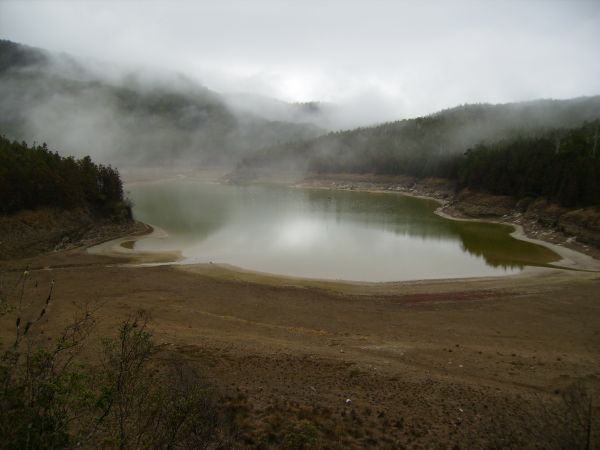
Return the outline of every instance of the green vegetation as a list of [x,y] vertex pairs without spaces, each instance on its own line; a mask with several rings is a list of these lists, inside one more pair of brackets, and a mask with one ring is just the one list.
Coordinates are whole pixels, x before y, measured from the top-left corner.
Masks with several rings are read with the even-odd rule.
[[122,183],[118,171],[110,166],[96,165],[88,156],[78,160],[72,157],[63,157],[49,150],[46,144],[29,146],[25,143],[12,142],[0,135],[0,213],[13,213],[23,209],[34,209],[39,207],[48,206],[67,209],[80,207],[87,208],[103,215],[119,216],[123,218],[130,218],[131,213],[129,205],[124,200]]
[[519,198],[530,197],[544,197],[568,207],[600,205],[600,145],[599,140],[600,120],[584,124],[581,128],[562,130],[551,130],[538,136],[521,137],[492,144],[482,144],[468,150],[465,155],[457,158],[459,185],[498,194],[511,195]]
[[156,358],[161,351],[154,343],[147,325],[147,315],[141,312],[127,319],[120,325],[117,336],[103,339],[100,346],[100,362],[94,357],[92,363],[82,356],[94,348],[89,341],[95,326],[94,314],[86,308],[55,340],[48,340],[38,329],[38,324],[54,301],[52,284],[45,302],[37,308],[27,308],[26,286],[30,285],[29,272],[25,270],[16,286],[14,297],[0,289],[0,317],[7,314],[13,317],[15,325],[14,339],[0,346],[0,449],[48,449],[91,448],[129,449],[228,448],[232,435],[231,421],[218,409],[214,391],[191,366],[175,356]]
[[471,187],[495,193],[517,196],[544,196],[565,206],[587,206],[600,204],[600,150],[598,146],[598,129],[600,122],[600,96],[566,101],[541,101],[519,104],[497,105],[471,105],[456,108],[425,117],[384,124],[376,127],[333,133],[309,141],[297,142],[262,149],[245,158],[238,168],[238,172],[264,168],[280,168],[322,173],[367,173],[424,177],[430,176],[457,179],[462,187]]

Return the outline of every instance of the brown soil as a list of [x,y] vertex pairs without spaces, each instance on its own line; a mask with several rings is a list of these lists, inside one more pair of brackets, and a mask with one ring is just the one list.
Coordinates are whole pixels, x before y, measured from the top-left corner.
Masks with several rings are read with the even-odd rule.
[[65,210],[50,208],[43,208],[35,210],[28,210],[6,216],[0,214],[0,260],[19,258],[36,255],[50,251],[58,251],[96,243],[112,239],[126,233],[137,231],[142,232],[146,229],[146,225],[129,221],[115,222],[109,219],[100,219],[84,209],[77,209]]
[[[50,280],[55,280],[55,302],[35,330],[35,339],[50,339],[86,304],[98,315],[97,337],[114,334],[120,321],[141,308],[151,313],[153,333],[165,352],[176,352],[200,367],[222,396],[223,406],[236,414],[239,429],[238,448],[587,448],[600,448],[600,273],[540,268],[509,277],[391,283],[350,283],[302,280],[246,272],[215,264],[188,266],[135,266],[127,263],[164,261],[165,255],[136,255],[129,251],[135,236],[121,238],[119,257],[90,254],[83,248],[62,250],[38,256],[0,261],[0,285],[9,295],[25,266],[31,268],[25,299],[34,315],[44,300]],[[381,186],[366,179],[347,182],[334,178],[332,188],[395,190],[452,200],[454,189],[438,179],[405,187],[410,180],[385,180]],[[10,337],[14,324],[8,314],[0,319],[0,338]],[[323,185],[323,180],[312,180],[303,184]],[[139,234],[150,230],[137,228]]]
[[[584,448],[588,401],[565,400],[565,395],[597,391],[600,380],[600,274],[557,270],[543,270],[505,278],[370,284],[314,282],[241,272],[217,265],[136,267],[121,266],[124,260],[89,254],[82,250],[70,250],[2,264],[4,286],[12,286],[25,265],[42,269],[32,270],[25,303],[43,302],[50,279],[56,280],[55,303],[36,331],[38,338],[52,336],[69,321],[84,302],[97,309],[99,336],[114,333],[118,322],[139,308],[151,312],[155,336],[167,351],[175,351],[199,365],[222,394],[224,406],[236,412],[240,428],[239,447],[254,448],[324,448]],[[592,418],[592,443],[600,444],[599,404],[596,396]],[[9,335],[13,325],[6,317],[2,320],[3,335]]]

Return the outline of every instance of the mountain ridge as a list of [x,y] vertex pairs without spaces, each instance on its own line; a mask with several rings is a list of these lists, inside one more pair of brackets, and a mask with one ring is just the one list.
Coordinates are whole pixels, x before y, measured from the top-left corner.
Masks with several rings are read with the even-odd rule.
[[0,94],[4,100],[0,103],[0,130],[11,138],[30,141],[47,141],[54,148],[78,156],[90,153],[101,161],[109,161],[125,165],[172,164],[192,162],[196,164],[229,164],[249,149],[294,140],[310,138],[321,134],[321,130],[313,125],[289,123],[282,121],[270,121],[247,114],[241,114],[231,110],[220,95],[196,83],[163,83],[145,80],[131,73],[119,83],[109,82],[88,71],[73,58],[7,41],[0,41]]
[[483,143],[491,144],[506,139],[541,134],[551,129],[575,128],[589,121],[600,119],[600,95],[563,100],[544,99],[502,104],[469,104],[446,109],[424,116],[330,133],[308,140],[260,149],[247,156],[238,167],[284,167],[299,170],[322,172],[377,173],[394,173],[421,176],[447,176],[448,172],[443,167],[447,159],[464,152],[473,146]]

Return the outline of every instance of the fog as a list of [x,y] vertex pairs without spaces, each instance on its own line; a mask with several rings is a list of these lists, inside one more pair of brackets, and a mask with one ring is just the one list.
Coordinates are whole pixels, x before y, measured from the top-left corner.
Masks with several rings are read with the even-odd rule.
[[99,162],[116,164],[120,166],[174,166],[195,165],[228,166],[237,161],[242,153],[278,143],[315,137],[323,131],[313,125],[272,121],[241,111],[234,111],[219,94],[184,76],[162,71],[144,72],[108,64],[96,71],[97,65],[85,63],[71,57],[4,41],[0,42],[2,53],[6,60],[0,69],[0,129],[13,139],[48,143],[51,148],[78,157],[90,154]]
[[0,1],[0,37],[73,55],[91,62],[109,62],[147,72],[157,71],[182,73],[212,90],[227,94],[249,94],[290,102],[322,102],[335,106],[325,126],[332,128],[347,128],[425,114],[463,103],[516,101],[537,98],[565,98],[600,93],[600,6],[597,1],[441,1],[415,2],[306,1],[300,2],[265,0],[246,2],[240,0],[216,2],[160,1],[91,2],[55,1],[34,2]]
[[[289,143],[306,140],[331,132],[420,116],[465,103],[499,103],[540,98],[567,98],[600,93],[600,3],[591,1],[517,2],[432,1],[428,2],[279,2],[263,0],[251,3],[238,1],[214,2],[87,2],[57,1],[31,2],[0,1],[0,38],[43,49],[5,45],[0,74],[0,131],[13,138],[48,143],[51,148],[80,157],[89,154],[100,162],[125,166],[204,165],[231,167],[266,148],[290,149]],[[547,120],[541,104],[534,115],[510,113],[510,124],[503,115],[461,122],[457,129],[418,142],[434,155],[448,150],[460,151],[484,138],[506,136],[506,127],[519,128],[522,119],[541,126],[562,126],[569,114],[559,113],[560,120]],[[316,147],[324,157],[351,157],[347,144],[326,138]],[[355,157],[376,141],[357,133],[351,146]],[[302,155],[292,154],[292,167],[305,166]],[[597,118],[597,101],[591,114],[577,115],[577,119]],[[379,146],[410,141],[399,135]]]

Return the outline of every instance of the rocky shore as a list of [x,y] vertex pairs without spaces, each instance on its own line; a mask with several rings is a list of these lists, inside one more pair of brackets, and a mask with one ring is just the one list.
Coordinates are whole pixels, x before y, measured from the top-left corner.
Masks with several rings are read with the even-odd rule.
[[[105,247],[122,246],[119,257],[70,247],[93,240],[104,241],[112,233],[124,235],[126,226],[149,228],[133,223],[106,228],[74,211],[39,211],[1,218],[0,241],[17,256],[0,262],[3,286],[15,286],[25,267],[30,267],[30,279],[24,302],[36,306],[44,301],[46,291],[36,288],[56,282],[56,301],[34,329],[32,339],[47,340],[60,335],[65,325],[86,306],[96,311],[98,336],[114,335],[122,320],[143,308],[152,317],[151,328],[161,349],[181,356],[213,386],[225,411],[233,416],[239,433],[236,448],[289,448],[290,435],[307,448],[358,449],[377,448],[585,448],[585,442],[600,443],[600,408],[596,400],[600,387],[598,272],[546,269],[505,277],[364,284],[303,280],[241,272],[215,264],[184,266],[131,264],[145,261],[122,245],[136,238],[129,235]],[[525,225],[530,233],[557,233],[534,216],[533,204],[521,211],[509,200],[468,192],[459,193],[445,180],[330,176],[298,182],[301,187],[396,192],[439,199],[445,213]],[[7,341],[15,324],[0,316],[0,339]],[[22,258],[36,248],[65,249]],[[581,245],[577,239],[569,241],[565,234],[564,245]],[[49,237],[48,245],[38,243]]]
[[420,179],[406,176],[387,176],[368,174],[321,174],[308,177],[296,183],[296,187],[370,191],[379,192],[394,192],[437,200],[441,203],[440,212],[455,218],[482,219],[522,226],[526,236],[569,248],[596,258],[600,258],[600,208],[568,209],[552,203],[543,198],[537,199],[530,198],[518,199],[508,196],[501,196],[467,190],[458,190],[455,182],[447,179],[433,178]]

